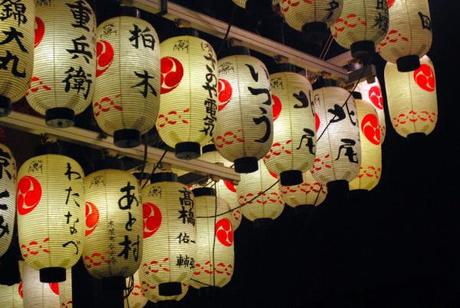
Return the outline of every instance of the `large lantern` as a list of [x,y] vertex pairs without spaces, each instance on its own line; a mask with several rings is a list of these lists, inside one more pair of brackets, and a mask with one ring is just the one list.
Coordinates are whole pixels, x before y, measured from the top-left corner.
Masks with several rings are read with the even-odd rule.
[[299,206],[308,205],[318,206],[325,201],[327,194],[327,186],[315,180],[312,175],[310,171],[306,171],[308,172],[303,173],[303,181],[301,184],[290,186],[285,186],[279,185],[279,191],[280,191],[282,200],[289,206],[295,208]]
[[177,176],[173,173],[159,173],[152,176],[151,183],[142,190],[142,196],[144,219],[144,246],[142,260],[142,267],[139,272],[140,279],[150,285],[158,285],[160,296],[173,296],[181,293],[181,283],[189,283],[193,270],[193,264],[196,254],[196,248],[195,209],[191,191],[177,181]]
[[86,206],[86,239],[83,254],[83,259],[85,267],[92,276],[99,279],[113,277],[127,277],[133,275],[140,265],[142,253],[142,208],[138,190],[138,182],[134,176],[125,171],[110,169],[93,172],[85,178]]
[[249,51],[243,48],[232,52],[247,53],[243,55],[236,55],[228,56],[219,60],[219,104],[217,116],[216,128],[213,139],[217,149],[224,158],[234,163],[235,171],[239,173],[249,173],[257,170],[257,161],[266,154],[272,145],[273,137],[272,101],[271,97],[269,76],[265,65],[258,59],[248,55]]
[[[139,272],[136,272],[133,277],[132,285],[132,289],[129,295],[125,300],[124,307],[127,308],[142,308],[147,304],[148,300],[144,295],[140,281],[139,276]],[[129,285],[130,281],[131,278],[127,278],[126,281],[126,285]]]
[[0,144],[0,258],[8,249],[12,239],[15,224],[16,202],[16,165],[15,160],[9,148],[2,144]]
[[2,12],[0,26],[0,59],[2,59],[2,66],[0,70],[0,117],[8,115],[11,110],[11,103],[18,101],[26,94],[32,75],[34,55],[34,27],[35,7],[34,0],[22,0],[18,1],[3,1],[0,5]]
[[432,29],[429,5],[428,0],[398,0],[396,1],[388,1],[389,11],[389,30],[385,38],[378,47],[380,54],[386,61],[397,64],[397,69],[402,72],[408,72],[417,69],[420,65],[419,59],[423,56],[430,50],[432,42]]
[[217,63],[216,55],[211,45],[205,41],[197,37],[189,35],[184,35],[165,40],[161,44],[161,99],[160,110],[156,124],[156,127],[161,138],[166,144],[175,149],[176,157],[184,159],[198,158],[202,146],[210,142],[213,133],[217,110],[217,73],[216,69]]
[[158,303],[164,301],[179,301],[183,299],[186,295],[187,294],[189,289],[189,285],[184,283],[182,283],[182,285],[181,290],[182,290],[181,294],[172,296],[161,296],[159,293],[159,289],[158,285],[149,285],[143,281],[141,282],[142,288],[142,290],[146,298],[154,303]]
[[299,74],[292,72],[281,72],[270,75],[273,101],[273,107],[274,131],[273,144],[269,152],[265,155],[264,160],[265,164],[269,171],[279,175],[281,185],[288,186],[301,184],[303,179],[302,174],[312,168],[316,149],[315,120],[311,104],[311,97],[312,87],[307,78]]
[[275,174],[269,172],[262,161],[259,161],[259,167],[258,171],[248,174],[243,174],[237,188],[238,199],[242,209],[243,216],[252,221],[256,221],[273,220],[280,216],[284,209],[284,204],[282,200],[277,186],[275,185],[277,178]]
[[79,259],[82,253],[84,236],[83,224],[84,220],[84,189],[83,180],[84,174],[82,169],[76,161],[68,157],[60,155],[49,154],[34,157],[26,161],[19,170],[17,188],[17,206],[19,243],[22,255],[27,264],[40,272],[40,281],[45,282],[57,282],[64,281],[66,277],[66,269],[71,268]]
[[427,55],[421,59],[421,64],[419,68],[412,72],[402,73],[398,71],[396,65],[388,62],[385,67],[385,81],[388,106],[392,124],[397,133],[404,137],[419,133],[429,135],[435,128],[437,122],[438,112],[435,70],[433,64]]
[[155,125],[160,101],[160,51],[158,35],[152,25],[142,19],[126,16],[109,19],[97,27],[97,59],[96,84],[93,102],[93,112],[99,127],[106,133],[114,136],[114,143],[120,147],[134,147],[140,144],[140,135],[149,131]]
[[22,308],[24,307],[23,302],[23,284],[21,281],[19,284],[15,284],[10,286],[4,285],[0,285],[0,307],[11,308]]
[[46,1],[36,0],[35,48],[33,74],[29,90],[26,95],[30,106],[37,112],[45,116],[48,125],[56,127],[68,127],[74,125],[74,117],[84,111],[91,102],[94,91],[94,85],[96,74],[95,30],[96,24],[96,18],[93,10],[86,0],[54,1]]
[[38,271],[31,267],[26,263],[24,263],[22,271],[23,287],[23,299],[24,307],[36,307],[59,308],[61,307],[60,302],[59,291],[59,283],[55,282],[49,283],[43,283],[40,281],[41,275]]
[[197,237],[196,241],[197,249],[197,254],[194,263],[195,267],[190,285],[195,288],[207,287],[211,286],[218,287],[222,287],[229,283],[232,277],[234,269],[234,232],[228,210],[228,204],[223,200],[217,197],[214,189],[210,188],[197,188],[192,191],[195,197],[196,217],[196,227]]

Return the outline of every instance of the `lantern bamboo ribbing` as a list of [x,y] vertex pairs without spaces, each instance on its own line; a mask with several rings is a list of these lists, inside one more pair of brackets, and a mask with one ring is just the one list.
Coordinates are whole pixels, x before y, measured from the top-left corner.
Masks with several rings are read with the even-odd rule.
[[24,307],[23,302],[23,284],[21,281],[19,284],[15,284],[10,286],[4,285],[0,285],[0,307],[17,308],[22,308]]
[[40,280],[40,276],[39,272],[28,265],[24,262],[22,271],[23,287],[23,299],[24,307],[55,308],[60,308],[59,287],[59,283],[55,282],[51,283],[42,283]]

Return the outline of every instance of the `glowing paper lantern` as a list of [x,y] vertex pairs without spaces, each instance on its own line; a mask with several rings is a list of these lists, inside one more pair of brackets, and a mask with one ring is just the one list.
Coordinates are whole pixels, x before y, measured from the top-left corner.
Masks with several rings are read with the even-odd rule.
[[195,260],[195,267],[190,285],[195,288],[207,287],[209,286],[222,287],[229,283],[232,277],[234,269],[234,233],[229,213],[215,217],[215,213],[225,213],[228,209],[228,204],[222,199],[216,197],[214,188],[198,188],[193,190],[196,210],[197,254]]
[[134,274],[140,265],[142,253],[142,209],[138,189],[138,183],[135,177],[127,172],[121,170],[107,169],[94,172],[85,178],[86,206],[86,237],[83,255],[84,264],[89,273],[95,278],[122,277],[127,277]]
[[60,282],[59,285],[59,295],[60,303],[61,308],[71,308],[73,307],[72,288],[72,272],[69,268],[66,272],[66,279],[64,282]]
[[370,102],[362,100],[362,96],[358,92],[354,92],[355,103],[358,115],[358,120],[360,128],[361,159],[360,164],[360,170],[358,176],[349,183],[350,190],[371,190],[376,187],[379,182],[381,177],[382,167],[381,136],[380,133],[379,118],[375,109]]
[[269,152],[265,155],[264,160],[265,164],[269,171],[279,175],[281,185],[290,186],[302,183],[302,174],[311,168],[315,157],[316,145],[315,120],[311,104],[311,96],[312,88],[307,78],[299,74],[291,72],[283,72],[270,75],[273,101],[274,120],[273,127],[274,132],[273,143]]
[[158,35],[152,25],[142,19],[126,16],[109,19],[97,27],[97,59],[96,84],[93,102],[93,112],[99,127],[106,133],[114,136],[114,143],[120,147],[134,147],[140,144],[140,136],[154,127],[158,112],[160,97],[160,52]]
[[295,208],[299,206],[306,205],[310,205],[317,206],[324,202],[326,198],[327,194],[327,186],[322,184],[314,179],[310,171],[306,171],[308,172],[303,173],[303,181],[300,185],[286,186],[279,185],[279,191],[280,191],[282,200],[289,206]]
[[[241,179],[237,188],[237,192],[240,205],[244,205],[241,209],[244,217],[252,221],[269,219],[272,220],[280,216],[284,208],[284,204],[281,198],[278,188],[275,184],[277,179],[275,174],[269,172],[262,161],[259,161],[259,170],[253,173],[241,175]],[[275,185],[272,188],[265,192],[263,192],[273,185]],[[259,196],[255,200],[255,196]]]
[[159,289],[158,285],[148,285],[142,281],[141,283],[142,287],[142,291],[143,291],[146,298],[151,301],[155,303],[158,303],[164,301],[179,301],[183,299],[187,293],[189,289],[189,285],[184,283],[182,283],[182,285],[181,290],[182,290],[181,294],[173,296],[161,296],[159,293]]
[[[147,304],[148,300],[144,295],[141,284],[139,278],[139,271],[134,274],[133,288],[127,299],[125,300],[124,307],[127,308],[141,308],[145,306]],[[126,281],[126,285],[129,285],[129,278],[127,278]]]
[[400,0],[396,1],[388,1],[389,11],[389,30],[385,38],[378,47],[380,54],[386,61],[397,64],[398,71],[407,72],[412,71],[418,68],[420,64],[419,58],[423,56],[430,50],[432,42],[432,29],[429,5],[428,0]]
[[55,282],[49,283],[42,283],[40,280],[40,276],[39,272],[31,267],[26,263],[24,263],[22,272],[23,286],[23,297],[24,307],[60,308],[59,287],[59,283]]
[[385,67],[385,79],[388,107],[393,127],[399,135],[406,137],[412,134],[422,133],[428,135],[434,130],[437,122],[438,113],[435,70],[433,64],[427,55],[420,59],[421,63],[420,68],[412,72],[402,73],[398,71],[396,66],[391,63],[387,63]]
[[[217,116],[216,128],[213,139],[217,149],[224,158],[234,163],[235,171],[239,173],[249,173],[257,170],[257,161],[267,153],[271,146],[273,138],[272,100],[270,90],[270,82],[266,67],[261,61],[248,55],[234,55],[219,59],[219,104]],[[238,51],[248,53],[247,49]]]
[[76,161],[68,157],[60,155],[49,154],[34,157],[26,161],[19,170],[17,188],[17,205],[19,244],[23,258],[27,264],[40,272],[40,280],[44,282],[59,282],[65,280],[66,269],[71,268],[79,259],[82,253],[84,234],[83,224],[84,220],[84,191],[83,180],[84,174],[82,169]]
[[177,182],[177,176],[173,173],[159,173],[152,176],[151,183],[142,190],[142,196],[144,219],[144,247],[142,259],[142,267],[140,271],[140,279],[149,285],[158,285],[160,295],[165,296],[171,296],[181,294],[181,282],[188,283],[193,271],[193,264],[196,254],[196,243],[195,210],[192,193],[186,186]]
[[16,162],[9,148],[2,144],[0,144],[0,258],[8,249],[12,239],[15,224],[16,202]]
[[261,0],[263,1],[257,0],[232,0],[234,4],[244,9],[252,10],[259,9],[261,8],[256,6],[251,4],[263,4],[264,6],[263,8],[268,5],[274,6],[278,4],[279,0]]
[[21,281],[19,284],[15,284],[11,286],[4,285],[0,285],[0,307],[11,308],[23,308],[23,284]]
[[56,1],[44,1],[36,0],[35,48],[33,74],[30,87],[26,94],[28,103],[37,112],[46,116],[46,121],[48,125],[56,127],[68,127],[74,125],[74,117],[84,111],[89,105],[93,96],[96,73],[95,33],[96,21],[95,14],[88,2],[84,0]]
[[21,99],[27,91],[32,74],[34,55],[34,25],[35,7],[34,0],[22,0],[18,1],[2,1],[0,8],[2,12],[0,27],[0,57],[2,60],[2,67],[0,70],[0,117],[8,115],[11,110],[11,104]]
[[164,142],[171,147],[175,148],[176,156],[183,159],[198,158],[202,146],[210,142],[213,133],[217,110],[217,73],[216,69],[217,63],[216,55],[211,45],[200,38],[188,35],[184,35],[165,40],[161,44],[161,99],[160,110],[156,124],[159,135]]

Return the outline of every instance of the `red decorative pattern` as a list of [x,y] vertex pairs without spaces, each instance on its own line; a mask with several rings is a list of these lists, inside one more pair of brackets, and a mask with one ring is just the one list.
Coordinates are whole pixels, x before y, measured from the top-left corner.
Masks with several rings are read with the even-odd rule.
[[384,100],[382,94],[381,88],[378,86],[374,86],[370,88],[368,94],[369,98],[376,108],[383,110],[384,104]]
[[326,154],[323,158],[320,157],[316,157],[314,161],[313,168],[311,169],[311,173],[313,174],[323,169],[331,169],[332,167],[332,162],[330,154]]
[[43,241],[31,241],[27,244],[22,243],[20,247],[21,247],[21,252],[23,257],[25,258],[31,255],[34,256],[38,255],[41,253],[48,253],[49,255],[50,251],[46,248],[43,247],[47,245],[46,244],[44,244],[49,242],[49,237],[43,239]]
[[[300,3],[302,1],[298,0],[281,0],[280,5],[284,13],[288,12],[291,7],[297,7]],[[309,4],[313,4],[316,0],[303,0],[303,2]]]
[[303,183],[298,185],[290,186],[281,186],[280,189],[281,194],[285,195],[287,194],[301,192],[307,194],[311,193],[312,192],[318,194],[316,193],[321,193],[325,194],[326,192],[320,182],[314,182],[312,183]]
[[269,160],[272,156],[278,156],[282,154],[292,155],[291,145],[292,143],[292,139],[291,139],[284,141],[284,145],[283,143],[278,141],[274,142],[273,142],[272,146],[268,152],[264,157],[265,160]]
[[223,79],[219,79],[218,84],[218,99],[219,103],[218,107],[218,111],[220,111],[224,109],[230,101],[232,97],[233,91],[231,84],[227,80]]
[[272,95],[272,100],[273,104],[272,107],[273,117],[273,121],[276,121],[278,118],[282,110],[282,104],[281,100],[278,96],[274,95]]
[[366,20],[357,15],[353,13],[351,13],[347,15],[348,16],[338,18],[334,26],[335,31],[337,31],[333,35],[336,39],[339,34],[340,33],[344,32],[346,28],[353,29],[357,27],[358,25],[362,25],[366,28],[367,24]]
[[34,47],[36,48],[41,42],[44,36],[45,32],[45,24],[41,18],[37,17],[35,17],[35,28]]
[[167,257],[162,260],[156,261],[158,260],[152,260],[143,264],[143,270],[145,274],[153,273],[157,273],[161,271],[168,272],[170,272],[169,263],[169,258]]
[[144,225],[143,238],[145,239],[150,237],[155,233],[157,232],[161,225],[162,221],[162,215],[159,207],[153,203],[147,202],[143,204],[143,221]]
[[380,179],[381,173],[381,168],[378,168],[374,166],[367,166],[366,168],[360,167],[360,171],[358,175],[358,179],[359,177],[360,179],[364,177]]
[[223,218],[216,222],[215,230],[216,236],[220,243],[225,246],[229,247],[233,245],[234,237],[234,232],[231,221],[227,218]]
[[436,88],[436,84],[435,75],[433,70],[432,67],[426,64],[421,64],[419,68],[418,69],[414,71],[413,76],[415,81],[419,87],[428,92],[433,92]]
[[427,110],[417,111],[419,112],[412,110],[411,111],[406,114],[407,113],[402,113],[398,115],[399,116],[393,118],[393,124],[395,128],[401,125],[401,126],[405,125],[409,123],[426,122],[428,122],[435,123],[437,119],[437,115],[435,112],[425,111]]
[[379,120],[377,116],[374,114],[367,114],[363,119],[361,122],[361,129],[366,138],[373,144],[376,145],[380,145],[381,141],[381,128],[379,124]]
[[42,195],[42,189],[39,181],[35,177],[29,176],[23,176],[19,181],[17,187],[18,187],[17,196],[17,210],[19,215],[25,215],[31,212],[37,207],[40,202]]
[[36,93],[41,90],[46,91],[51,91],[52,89],[53,88],[49,85],[45,85],[38,76],[32,76],[30,86],[25,95],[28,96],[33,93]]
[[[249,203],[252,204],[255,202],[260,205],[275,204],[283,205],[283,202],[279,193],[274,191],[272,192],[267,193],[263,193],[263,191],[260,191],[256,194],[260,197]],[[245,195],[239,195],[239,202],[242,206],[242,204],[246,204],[256,196],[256,195],[252,193],[248,193]]]
[[235,143],[243,143],[244,141],[243,137],[241,136],[240,135],[242,131],[243,130],[237,130],[236,133],[232,132],[233,131],[228,131],[221,135],[215,137],[215,143],[216,147],[221,148],[225,147],[223,146],[231,145]]
[[112,65],[114,57],[114,50],[112,46],[108,41],[102,40],[97,42],[96,49],[97,60],[96,77],[98,77],[105,73],[110,67]]
[[195,263],[195,271],[194,269],[193,275],[197,276],[201,276],[202,273],[209,275],[216,274],[222,274],[227,276],[231,276],[233,272],[233,265],[231,264],[226,264],[222,262],[220,262],[216,265],[214,269],[213,270],[213,265],[211,261],[208,260],[204,262],[204,266],[199,263]]
[[161,60],[161,88],[160,93],[163,94],[169,93],[179,86],[184,74],[184,70],[183,66],[179,60],[173,57],[162,57]]
[[142,290],[143,294],[147,293],[150,290],[155,290],[157,287],[157,285],[153,284],[149,284],[147,281],[143,280],[142,282],[141,280]]
[[175,111],[171,111],[166,114],[159,114],[158,119],[158,127],[161,129],[167,126],[168,125],[175,125],[179,123],[185,124],[189,124],[191,123],[187,120],[182,118],[182,117],[190,112],[190,108],[186,108],[181,112]]
[[121,94],[117,95],[113,96],[113,98],[109,96],[103,97],[99,100],[95,102],[94,102],[93,106],[95,111],[94,113],[97,118],[101,113],[109,112],[112,108],[121,112],[124,110],[120,104],[121,102],[120,97],[121,99]]
[[393,29],[389,30],[386,37],[381,42],[378,47],[379,50],[387,46],[387,45],[391,45],[396,43],[401,40],[402,41],[409,42],[409,39],[401,34],[397,29]]
[[48,284],[51,290],[54,294],[59,296],[60,292],[59,291],[59,283],[55,282]]
[[84,256],[84,260],[85,264],[88,269],[95,268],[101,266],[105,264],[110,264],[111,262],[111,260],[106,258],[104,255],[98,252],[95,252],[90,255],[92,256]]
[[86,217],[85,221],[86,225],[85,236],[89,236],[95,229],[99,220],[99,212],[97,208],[94,204],[90,202],[86,202],[85,207],[85,217]]

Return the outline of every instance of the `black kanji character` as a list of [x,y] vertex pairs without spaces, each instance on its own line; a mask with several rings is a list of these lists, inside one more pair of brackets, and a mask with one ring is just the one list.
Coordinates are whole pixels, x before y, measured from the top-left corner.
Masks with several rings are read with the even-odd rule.
[[89,42],[88,44],[87,40],[86,36],[82,35],[82,36],[72,40],[74,47],[73,49],[66,49],[69,53],[73,55],[71,59],[75,59],[81,56],[82,56],[87,63],[93,58],[93,54],[89,50],[85,49],[90,47]]
[[296,98],[299,102],[299,104],[294,105],[294,108],[307,108],[309,105],[309,99],[307,95],[304,91],[299,91],[298,95],[297,93],[295,93],[293,94],[294,98]]
[[[126,194],[118,200],[118,204],[120,209],[122,210],[126,210],[131,209],[131,206],[135,201],[135,205],[138,206],[138,200],[134,193],[131,193],[131,191],[135,190],[135,186],[131,185],[132,184],[128,181],[126,186],[122,187],[119,191]],[[125,202],[123,201],[126,200]]]
[[253,65],[247,64],[245,65],[247,66],[254,81],[258,82],[258,80],[259,76],[257,71],[256,70]]
[[141,81],[137,84],[131,87],[134,88],[139,87],[143,87],[143,90],[139,92],[142,94],[144,98],[146,98],[149,92],[155,96],[157,96],[157,93],[154,87],[149,82],[150,79],[154,79],[154,76],[149,75],[149,74],[145,69],[143,73],[134,72],[137,77],[141,79]]
[[349,161],[353,163],[359,163],[358,159],[357,152],[355,152],[354,147],[356,145],[356,141],[351,139],[348,139],[344,138],[346,139],[341,139],[342,145],[340,145],[338,155],[336,159],[337,160],[339,160],[343,149],[344,151],[344,155],[348,157]]
[[327,15],[326,19],[330,19],[333,15],[336,9],[339,8],[339,4],[336,0],[332,0],[328,2],[329,8],[325,9],[328,11],[328,15]]
[[258,108],[261,110],[262,114],[261,116],[257,118],[253,118],[253,120],[256,125],[265,124],[265,132],[263,136],[259,139],[256,139],[255,142],[263,143],[267,142],[271,135],[271,131],[272,121],[266,116],[267,112],[266,108],[260,107]]
[[72,175],[73,175],[77,176],[73,179],[76,179],[74,180],[81,179],[81,174],[77,172],[72,170],[71,164],[68,162],[67,161],[66,172],[64,174],[68,179],[69,181],[72,180]]
[[4,217],[0,215],[0,238],[2,238],[5,234],[9,234],[10,232],[8,223],[5,222]]
[[7,49],[6,56],[0,56],[0,70],[9,70],[8,64],[12,61],[13,61],[13,65],[12,66],[11,71],[13,75],[20,78],[24,78],[26,77],[26,73],[25,71],[21,72],[18,71],[19,58],[15,55],[14,55],[8,50]]
[[91,78],[93,74],[88,74],[84,71],[82,67],[75,69],[74,67],[70,67],[65,73],[68,76],[61,82],[65,83],[65,92],[69,92],[71,90],[76,90],[78,94],[83,91],[84,98],[87,99],[91,88],[92,82],[93,82]]
[[307,139],[306,146],[308,149],[310,154],[314,155],[315,153],[315,148],[314,139],[315,135],[314,131],[311,130],[307,128],[303,128],[304,134],[301,139],[298,147],[297,150],[299,150],[302,146],[304,139]]
[[155,39],[153,35],[151,34],[151,30],[148,26],[143,30],[140,29],[138,25],[134,24],[133,23],[134,29],[129,31],[132,35],[129,39],[130,42],[132,42],[132,46],[136,48],[137,50],[139,47],[139,42],[141,38],[142,42],[142,43],[145,48],[149,48],[153,50],[154,50],[155,46]]
[[178,219],[182,219],[182,223],[185,224],[190,224],[195,225],[195,220],[193,208],[187,209],[183,206],[180,207],[182,208],[178,211],[180,215],[179,215]]
[[132,231],[133,226],[136,222],[138,220],[134,217],[133,216],[131,212],[128,212],[128,220],[125,225],[125,230],[130,231]]
[[3,177],[3,173],[5,173],[9,180],[10,178],[11,180],[12,176],[11,174],[7,169],[7,168],[10,164],[11,156],[9,153],[4,151],[0,148],[0,179],[4,178]]
[[334,115],[330,122],[331,123],[336,123],[341,121],[345,119],[347,114],[349,115],[350,121],[353,126],[356,126],[356,121],[352,118],[356,115],[354,111],[350,111],[348,107],[348,103],[346,103],[345,105],[346,113],[344,109],[344,108],[337,104],[335,104],[333,110],[332,108],[328,109],[328,112]]
[[75,255],[78,255],[79,251],[79,247],[75,241],[69,241],[65,243],[61,246],[65,248],[70,245],[73,245],[76,250]]
[[421,24],[423,29],[428,29],[426,30],[432,31],[432,25],[431,18],[429,16],[425,15],[421,12],[418,12],[418,14],[421,20]]
[[21,51],[28,53],[27,49],[26,49],[21,40],[21,38],[25,38],[24,37],[23,33],[16,30],[16,28],[12,27],[11,26],[9,31],[2,31],[6,36],[6,37],[2,42],[1,40],[0,45],[4,45],[9,43],[13,41],[14,40],[17,44]]
[[71,10],[72,13],[74,18],[74,23],[72,23],[72,26],[76,28],[82,28],[88,31],[90,31],[90,30],[87,26],[87,25],[91,19],[92,12],[90,8],[90,7],[87,6],[86,2],[81,0],[76,0],[73,4],[67,3],[66,4]]
[[18,26],[19,26],[28,22],[28,20],[25,14],[27,9],[25,5],[22,2],[22,0],[3,0],[0,4],[1,9],[0,10],[0,21],[4,21],[12,17],[18,22]]

